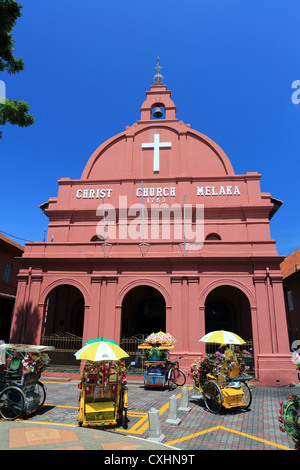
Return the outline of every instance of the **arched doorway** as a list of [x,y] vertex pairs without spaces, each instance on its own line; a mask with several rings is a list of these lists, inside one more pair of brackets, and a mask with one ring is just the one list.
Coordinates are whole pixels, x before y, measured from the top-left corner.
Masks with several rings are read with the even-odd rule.
[[165,330],[166,326],[166,304],[163,295],[156,289],[148,285],[136,286],[128,292],[125,296],[122,303],[122,313],[121,338],[136,335],[146,335],[150,334],[156,330]]
[[[248,352],[244,357],[247,366],[249,367],[248,371],[249,375],[254,373],[254,355],[253,346],[251,310],[250,303],[244,292],[233,286],[226,285],[217,287],[208,294],[205,304],[205,333],[217,330],[225,330],[235,332],[247,342],[242,346],[242,350],[247,350]],[[215,344],[206,344],[206,353],[214,353],[219,346]],[[237,350],[240,347],[236,346]]]
[[45,315],[44,331],[46,335],[52,333],[59,331],[63,332],[67,332],[81,337],[83,332],[84,312],[84,299],[82,294],[79,289],[70,285],[64,284],[56,287],[49,293],[46,300]]
[[126,358],[125,362],[127,367],[133,360],[137,367],[142,367],[142,359],[137,347],[143,341],[145,337],[152,333],[160,330],[165,331],[166,327],[166,303],[162,294],[156,289],[148,285],[142,285],[133,288],[125,295],[122,304],[121,340],[121,347],[129,354],[129,358]]
[[15,299],[11,296],[13,298],[9,298],[9,296],[5,297],[5,296],[0,294],[0,337],[3,341],[8,343],[10,334],[11,324],[14,307]]
[[252,325],[250,303],[246,295],[239,289],[232,286],[226,285],[224,286],[220,286],[212,290],[208,295],[205,302],[205,333],[216,330],[223,330],[232,331],[238,334],[247,341],[252,341]]
[[81,348],[82,344],[83,329],[84,323],[84,309],[85,307],[84,298],[80,290],[72,285],[63,284],[52,289],[46,298],[44,312],[44,321],[43,332],[41,340],[41,344],[55,346],[55,352],[51,352],[51,363],[78,364],[74,356],[74,352]]

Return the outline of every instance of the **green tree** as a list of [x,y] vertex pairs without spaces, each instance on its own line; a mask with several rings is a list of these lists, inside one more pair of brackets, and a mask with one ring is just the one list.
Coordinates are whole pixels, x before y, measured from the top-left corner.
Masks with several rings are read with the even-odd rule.
[[[18,18],[21,17],[21,12],[22,6],[13,0],[0,0],[0,71],[7,71],[10,75],[24,70],[25,66],[22,58],[18,59],[14,57],[14,41],[12,38],[12,31]],[[27,127],[31,125],[35,122],[34,117],[28,113],[30,107],[28,103],[22,100],[18,101],[10,99],[4,99],[0,104],[0,125],[2,126],[9,122],[10,124],[22,127]],[[2,132],[0,132],[0,138],[2,138]]]

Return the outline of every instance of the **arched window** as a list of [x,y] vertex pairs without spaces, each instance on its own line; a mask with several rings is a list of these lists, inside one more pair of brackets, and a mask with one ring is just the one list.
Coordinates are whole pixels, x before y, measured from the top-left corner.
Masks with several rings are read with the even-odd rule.
[[219,235],[215,233],[209,233],[211,234],[207,235],[206,240],[221,240],[221,239],[220,235]]

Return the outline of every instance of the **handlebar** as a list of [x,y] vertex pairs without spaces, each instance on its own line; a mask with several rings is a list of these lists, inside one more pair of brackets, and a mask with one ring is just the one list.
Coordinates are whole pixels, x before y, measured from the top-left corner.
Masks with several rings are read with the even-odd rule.
[[179,364],[179,359],[183,358],[183,356],[180,356],[175,359],[173,360],[175,361],[169,361],[173,364],[171,365]]

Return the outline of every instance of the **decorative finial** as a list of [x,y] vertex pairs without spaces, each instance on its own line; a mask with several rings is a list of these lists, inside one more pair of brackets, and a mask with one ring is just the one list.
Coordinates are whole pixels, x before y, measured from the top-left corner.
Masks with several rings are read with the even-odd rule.
[[164,78],[160,73],[160,71],[163,67],[159,65],[159,57],[158,55],[157,60],[158,61],[156,67],[153,69],[157,71],[157,72],[155,76],[153,78],[155,84],[162,84],[164,79]]

